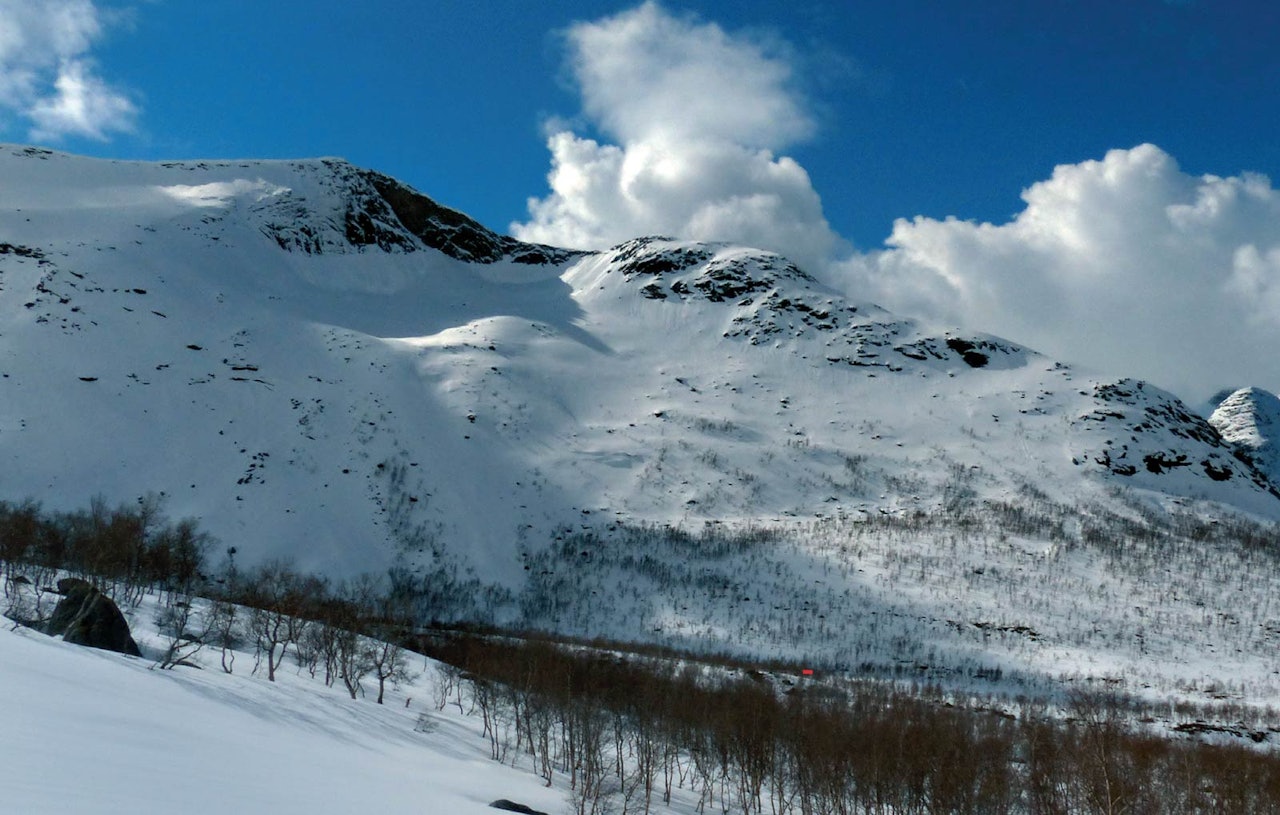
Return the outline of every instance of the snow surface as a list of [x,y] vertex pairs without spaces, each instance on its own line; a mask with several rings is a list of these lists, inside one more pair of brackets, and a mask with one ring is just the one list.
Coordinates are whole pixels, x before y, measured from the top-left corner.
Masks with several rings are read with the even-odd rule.
[[[491,761],[476,718],[463,716],[453,708],[437,711],[430,697],[432,674],[420,657],[414,666],[420,676],[413,684],[391,692],[381,707],[369,699],[351,700],[340,687],[329,688],[288,665],[274,683],[249,675],[253,655],[241,653],[231,676],[218,669],[216,653],[202,655],[206,669],[154,670],[155,662],[68,644],[36,632],[7,625],[0,632],[0,724],[6,737],[0,755],[1,811],[34,815],[106,815],[144,811],[177,811],[194,815],[235,812],[307,813],[326,812],[438,813],[494,813],[488,803],[502,797],[548,812],[564,812],[568,793],[557,785],[547,789],[531,772]],[[135,632],[146,655],[158,647],[144,622],[149,602],[134,617]],[[415,725],[424,712],[437,724],[435,732],[416,732]]]

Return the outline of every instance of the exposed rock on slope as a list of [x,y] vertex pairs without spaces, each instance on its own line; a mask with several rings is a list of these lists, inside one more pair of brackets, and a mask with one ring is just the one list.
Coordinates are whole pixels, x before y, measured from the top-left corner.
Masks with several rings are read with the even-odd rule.
[[127,621],[113,601],[86,581],[74,578],[64,578],[58,582],[59,591],[63,594],[44,630],[52,636],[62,636],[65,642],[137,656],[142,656],[131,634]]
[[[444,206],[388,176],[354,167],[342,160],[328,159],[319,162],[325,171],[318,177],[336,199],[326,208],[313,209],[315,202],[304,200],[285,190],[258,204],[256,214],[265,220],[261,229],[285,250],[316,254],[374,247],[386,252],[414,252],[428,247],[455,259],[474,263],[489,264],[505,259],[524,264],[562,263],[582,253],[536,244],[529,244],[492,232],[464,214]],[[308,168],[308,162],[294,164],[300,170]]]

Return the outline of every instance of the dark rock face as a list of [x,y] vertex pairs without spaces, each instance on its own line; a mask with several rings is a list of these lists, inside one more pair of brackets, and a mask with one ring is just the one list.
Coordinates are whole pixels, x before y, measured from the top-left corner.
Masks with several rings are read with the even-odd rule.
[[403,226],[429,246],[455,258],[488,264],[501,259],[505,254],[499,237],[463,214],[438,204],[429,198],[414,192],[390,178],[369,172],[366,176]]
[[496,809],[524,814],[525,815],[547,815],[547,813],[532,809],[526,805],[518,803],[505,799],[499,799],[492,802],[489,806]]
[[361,213],[347,213],[347,238],[354,246],[376,243],[386,249],[393,245],[407,251],[413,250],[400,235],[388,237],[385,229],[378,229],[374,223],[396,221],[425,245],[457,259],[484,264],[496,262],[510,256],[514,262],[533,265],[562,263],[583,253],[535,244],[527,244],[510,237],[498,235],[462,213],[444,206],[389,177],[370,171],[363,171],[362,176],[375,190],[381,200],[364,201],[362,206],[375,208],[374,217]]
[[[522,242],[515,238],[497,234],[462,213],[442,205],[389,176],[351,166],[346,161],[326,159],[321,161],[329,174],[325,181],[345,198],[344,211],[331,213],[313,211],[310,203],[287,192],[254,206],[262,221],[259,229],[286,251],[317,255],[375,248],[388,253],[412,253],[428,247],[459,260],[486,265],[508,259],[514,263],[530,265],[557,265],[590,253]],[[0,244],[0,254],[5,254],[7,244]]]
[[947,346],[960,355],[967,364],[974,368],[980,368],[986,366],[989,361],[989,357],[977,350],[977,345],[973,342],[956,338],[951,338],[946,341]]
[[87,582],[77,578],[66,578],[58,582],[58,589],[63,595],[45,628],[45,632],[53,636],[62,635],[66,642],[137,656],[142,655],[131,635],[127,622],[115,603]]

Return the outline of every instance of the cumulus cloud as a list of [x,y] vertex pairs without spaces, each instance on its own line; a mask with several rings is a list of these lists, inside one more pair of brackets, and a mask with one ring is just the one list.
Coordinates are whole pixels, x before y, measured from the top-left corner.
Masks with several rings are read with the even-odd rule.
[[783,150],[813,135],[816,121],[796,85],[795,60],[785,43],[725,31],[714,23],[671,13],[653,1],[613,16],[574,25],[565,32],[570,73],[581,95],[583,128],[550,127],[550,195],[528,200],[530,220],[510,227],[522,239],[596,249],[640,235],[660,233],[701,240],[725,240],[780,251],[860,299],[874,300],[897,312],[1009,337],[1059,358],[1112,374],[1142,376],[1196,401],[1225,386],[1252,384],[1280,390],[1280,193],[1262,175],[1196,176],[1183,172],[1172,157],[1151,144],[1111,151],[1100,160],[1064,165],[1023,192],[1024,210],[1005,224],[919,217],[895,221],[883,251],[855,255],[828,224],[807,172]]
[[29,138],[40,141],[55,140],[71,135],[105,140],[110,132],[127,132],[133,128],[137,113],[136,105],[123,93],[100,78],[89,52],[104,30],[104,15],[91,0],[0,0],[0,108],[30,121]]
[[1280,389],[1280,227],[1280,194],[1264,176],[1247,173],[1232,177],[1185,174],[1171,156],[1151,144],[1108,152],[1103,159],[1056,167],[1050,179],[1037,182],[1023,192],[1025,209],[1005,225],[920,217],[896,220],[885,251],[847,259],[829,266],[853,294],[906,313],[924,313],[951,323],[1005,335],[1058,357],[1112,373],[1142,376],[1192,399],[1202,399],[1221,387],[1248,384]]
[[1172,157],[1151,144],[1111,151],[1099,160],[1064,165],[1023,192],[1024,210],[1003,225],[921,217],[896,220],[883,251],[855,255],[828,224],[806,170],[780,152],[814,134],[815,119],[795,83],[794,60],[785,44],[728,32],[713,23],[671,13],[654,2],[567,30],[568,66],[580,92],[584,121],[598,134],[594,139],[567,127],[552,127],[547,142],[551,154],[550,195],[529,200],[530,221],[511,225],[521,239],[597,249],[643,234],[661,233],[694,239],[734,241],[782,252],[860,299],[873,300],[903,314],[930,317],[946,324],[1004,335],[1061,359],[1117,375],[1140,376],[1197,401],[1224,387],[1249,384],[1280,390],[1280,193],[1261,175],[1197,176],[1183,172]]
[[793,62],[785,44],[727,32],[715,24],[672,14],[652,1],[596,22],[575,23],[565,34],[569,52],[568,65],[582,96],[583,114],[603,137],[597,141],[565,128],[552,128],[547,144],[551,154],[550,195],[529,200],[530,221],[512,224],[512,233],[522,239],[583,248],[600,248],[643,234],[663,233],[692,239],[737,241],[782,252],[811,267],[825,260],[841,242],[823,217],[821,202],[804,169],[792,159],[774,153],[814,134],[815,122],[795,82]]

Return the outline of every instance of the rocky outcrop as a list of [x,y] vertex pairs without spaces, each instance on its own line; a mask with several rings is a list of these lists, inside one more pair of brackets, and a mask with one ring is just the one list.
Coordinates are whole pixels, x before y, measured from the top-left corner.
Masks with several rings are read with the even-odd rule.
[[520,813],[524,815],[547,815],[547,813],[532,809],[526,805],[505,799],[499,799],[489,804],[493,808],[505,811]]
[[[376,191],[382,202],[386,203],[400,224],[427,246],[459,260],[484,264],[496,262],[509,256],[514,262],[534,265],[563,263],[584,253],[542,245],[525,243],[511,237],[498,235],[464,214],[439,204],[430,198],[387,176],[371,171],[364,171],[360,174]],[[351,238],[350,215],[348,215],[348,238],[356,245],[362,240]]]
[[114,602],[86,581],[76,578],[66,578],[58,581],[58,589],[62,596],[45,628],[45,632],[53,636],[61,635],[66,642],[137,656],[142,656],[132,636],[127,621]]

